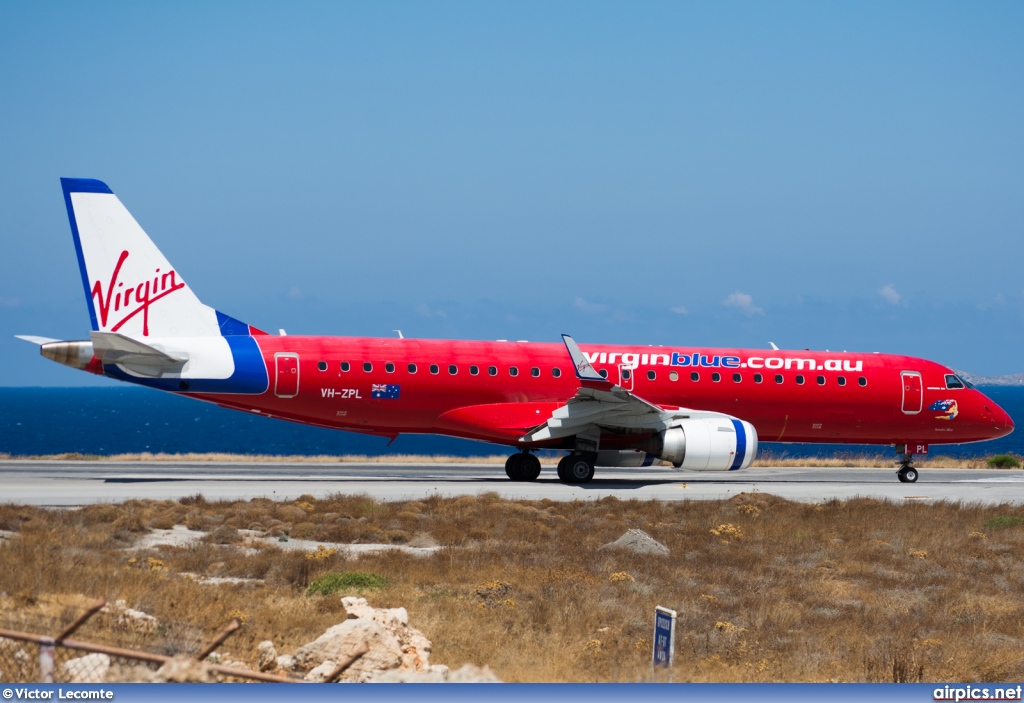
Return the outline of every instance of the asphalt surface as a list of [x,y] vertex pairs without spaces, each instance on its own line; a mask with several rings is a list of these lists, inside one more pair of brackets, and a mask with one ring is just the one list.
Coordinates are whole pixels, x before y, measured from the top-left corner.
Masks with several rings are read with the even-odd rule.
[[363,494],[382,500],[412,500],[434,495],[453,496],[493,493],[512,499],[593,500],[608,496],[629,499],[691,500],[728,498],[742,492],[763,492],[802,502],[819,502],[834,498],[873,497],[899,501],[951,501],[1024,504],[1024,470],[922,469],[917,484],[901,484],[892,469],[830,468],[754,468],[738,472],[679,472],[664,468],[598,468],[594,481],[579,487],[559,483],[553,466],[545,465],[539,480],[525,484],[508,480],[502,466],[477,464],[279,463],[20,461],[0,461],[0,502],[49,506],[70,506],[135,499],[176,499],[201,493],[208,499],[246,499],[261,497],[290,501],[305,493],[320,497],[334,493]]

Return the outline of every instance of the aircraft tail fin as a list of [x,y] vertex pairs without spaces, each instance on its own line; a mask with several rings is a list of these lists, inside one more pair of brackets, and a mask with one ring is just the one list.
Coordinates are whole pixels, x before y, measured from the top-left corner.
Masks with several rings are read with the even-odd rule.
[[246,325],[203,304],[107,185],[99,180],[62,178],[61,182],[93,328],[95,332],[114,333],[133,339],[152,337],[201,337],[261,333]]

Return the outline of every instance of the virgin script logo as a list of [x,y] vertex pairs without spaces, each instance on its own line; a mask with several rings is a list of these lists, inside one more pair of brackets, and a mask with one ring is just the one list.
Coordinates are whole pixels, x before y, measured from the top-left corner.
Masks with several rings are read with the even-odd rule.
[[118,280],[121,269],[130,254],[125,249],[120,255],[105,291],[101,281],[97,279],[92,289],[92,296],[99,308],[101,328],[106,328],[112,310],[115,314],[115,321],[109,331],[116,332],[129,320],[141,312],[143,317],[143,336],[149,336],[148,318],[149,308],[153,303],[170,294],[185,287],[185,282],[177,282],[175,270],[163,273],[157,268],[152,279],[126,287],[124,282]]

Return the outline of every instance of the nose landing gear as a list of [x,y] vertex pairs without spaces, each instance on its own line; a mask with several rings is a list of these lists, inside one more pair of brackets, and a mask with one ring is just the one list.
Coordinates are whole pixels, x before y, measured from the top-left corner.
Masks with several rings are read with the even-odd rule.
[[916,468],[912,466],[913,455],[908,453],[900,453],[900,459],[896,462],[900,467],[897,473],[899,481],[905,483],[915,483],[918,479],[918,472]]

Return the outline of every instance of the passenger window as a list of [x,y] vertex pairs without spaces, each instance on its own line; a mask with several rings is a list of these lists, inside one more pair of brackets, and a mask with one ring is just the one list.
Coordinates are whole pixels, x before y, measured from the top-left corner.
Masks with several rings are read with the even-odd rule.
[[783,376],[780,374],[776,374],[775,377],[775,381],[778,385],[783,383]]
[[450,365],[449,364],[448,369],[449,374],[455,376],[458,372],[458,367],[455,365]]
[[561,372],[560,368],[556,367],[552,369],[552,376],[555,378],[559,378],[561,374]]
[[678,380],[678,373],[672,370],[669,374],[669,379],[674,382]]
[[325,361],[319,361],[318,364],[318,370],[322,372],[327,370],[328,366],[327,362]]
[[342,361],[340,365],[340,368],[342,372],[348,372],[350,369],[350,363],[346,361]]
[[962,381],[955,375],[951,374],[947,374],[945,377],[945,384],[947,389],[962,389],[965,387]]
[[734,373],[733,376],[733,381],[736,383],[740,383],[742,379],[742,377],[740,373]]
[[432,364],[429,366],[429,370],[431,374],[438,374],[439,372],[439,366],[436,364]]
[[417,366],[415,363],[412,363],[408,364],[407,369],[410,374],[415,374],[417,371]]
[[629,380],[631,376],[631,371],[628,369],[622,369],[621,371],[622,379],[625,380]]
[[385,369],[387,373],[394,373],[395,369],[395,365],[391,362],[387,362],[385,366]]
[[763,378],[762,374],[758,373],[755,373],[753,379],[755,383],[759,384],[763,382]]
[[534,368],[531,368],[531,376],[535,377],[539,377],[540,375],[540,369],[536,367],[532,367]]
[[805,380],[803,375],[796,375],[795,380],[798,385],[803,385]]
[[363,368],[364,372],[371,372],[372,370],[372,363],[370,362],[364,362],[363,364]]
[[474,376],[479,374],[479,367],[475,365],[470,365],[469,370],[470,374]]
[[598,372],[601,377],[606,379],[608,375],[608,371],[605,369],[603,369]]
[[717,372],[713,372],[712,375],[712,381],[718,383],[721,379],[721,375]]
[[826,380],[824,376],[820,375],[816,377],[817,384],[822,386],[825,385]]
[[488,375],[492,376],[496,376],[497,374],[497,368],[494,366],[489,366],[488,369]]
[[839,386],[845,386],[846,384],[846,380],[844,376],[841,376],[837,377],[837,382]]
[[867,385],[867,378],[862,376],[858,378],[858,384],[863,387]]
[[652,370],[647,371],[647,376],[648,380],[655,380],[656,378],[656,372]]
[[512,367],[509,367],[509,371],[510,375],[514,377],[518,375],[518,368],[514,366],[510,366]]
[[698,372],[691,372],[690,376],[691,380],[695,382],[699,381],[700,376]]

